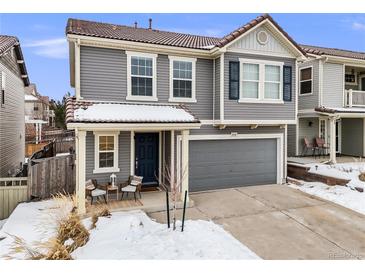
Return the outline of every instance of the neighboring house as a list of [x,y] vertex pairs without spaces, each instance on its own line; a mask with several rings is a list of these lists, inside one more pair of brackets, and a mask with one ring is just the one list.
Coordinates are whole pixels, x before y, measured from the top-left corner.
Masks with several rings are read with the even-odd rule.
[[17,170],[21,168],[24,161],[25,132],[24,117],[24,88],[29,85],[29,80],[20,44],[17,38],[12,36],[0,35],[0,81],[1,85],[0,104],[0,177],[7,177],[15,174]]
[[302,155],[304,142],[305,137],[312,143],[314,138],[319,137],[323,139],[330,146],[329,150],[332,162],[336,162],[336,153],[354,156],[365,156],[365,53],[356,52],[344,50],[303,45],[302,47],[308,56],[308,61],[304,62],[299,65],[299,77],[298,122],[296,126],[290,126],[288,133],[289,142],[288,151],[288,155]]
[[282,183],[286,176],[286,138],[287,126],[296,123],[297,92],[296,81],[297,62],[305,60],[305,53],[269,15],[262,15],[222,38],[206,37],[152,29],[150,22],[150,28],[131,27],[72,19],[68,20],[66,31],[70,47],[71,84],[75,89],[76,96],[67,100],[67,128],[76,130],[77,176],[77,193],[80,211],[85,211],[84,180],[94,178],[101,182],[108,182],[111,174],[115,172],[118,181],[124,181],[132,174],[144,176],[144,186],[165,183],[165,171],[167,167],[181,184],[181,190],[195,191],[253,185]]
[[27,141],[34,141],[37,143],[42,140],[42,127],[44,126],[55,127],[55,118],[54,111],[50,109],[50,104],[48,96],[41,96],[37,91],[35,84],[30,84],[25,91],[25,117],[26,129]]

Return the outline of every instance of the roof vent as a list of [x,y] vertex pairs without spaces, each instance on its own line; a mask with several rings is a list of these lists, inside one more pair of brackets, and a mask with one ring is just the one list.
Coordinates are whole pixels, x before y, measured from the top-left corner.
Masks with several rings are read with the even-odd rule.
[[138,24],[136,20],[134,23],[134,28],[137,28],[138,26]]
[[152,29],[152,18],[149,18],[149,29]]

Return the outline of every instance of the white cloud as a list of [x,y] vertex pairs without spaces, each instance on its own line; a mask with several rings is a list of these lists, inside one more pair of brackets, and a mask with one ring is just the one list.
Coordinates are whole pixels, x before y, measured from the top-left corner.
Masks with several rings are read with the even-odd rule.
[[353,22],[352,24],[352,28],[356,30],[365,30],[365,24],[357,22]]
[[48,39],[32,41],[33,42],[26,43],[22,46],[25,48],[34,48],[33,53],[44,57],[58,59],[66,59],[68,56],[68,49],[67,42],[65,38],[55,38],[51,39]]

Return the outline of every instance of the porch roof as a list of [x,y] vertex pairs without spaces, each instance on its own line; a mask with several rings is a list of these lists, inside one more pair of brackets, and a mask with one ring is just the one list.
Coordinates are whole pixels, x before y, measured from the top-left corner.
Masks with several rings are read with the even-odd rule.
[[316,113],[317,112],[328,115],[337,115],[335,114],[342,115],[350,115],[354,114],[354,115],[358,114],[362,116],[365,115],[365,108],[360,108],[354,107],[350,108],[336,108],[322,107],[319,107],[315,108]]
[[86,101],[82,100],[76,101],[75,97],[69,97],[66,102],[66,123],[132,123],[136,124],[145,123],[201,123],[196,116],[190,112],[190,110],[183,105],[138,103],[116,102],[92,101]]

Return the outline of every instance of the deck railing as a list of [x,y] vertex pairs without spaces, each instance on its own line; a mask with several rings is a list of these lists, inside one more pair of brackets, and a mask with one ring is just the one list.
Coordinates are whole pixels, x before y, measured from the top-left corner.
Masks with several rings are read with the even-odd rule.
[[350,90],[345,90],[345,106],[348,107],[365,107],[365,91],[360,90],[356,90],[348,89]]

